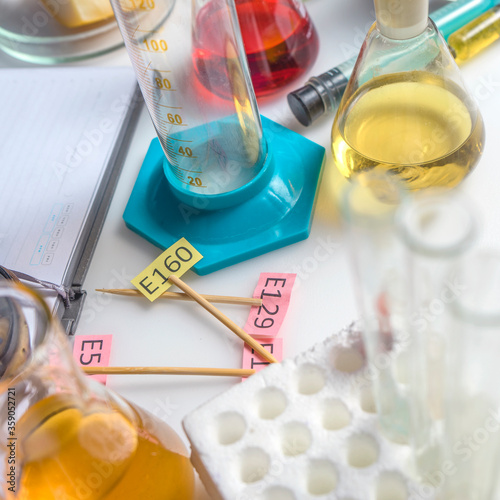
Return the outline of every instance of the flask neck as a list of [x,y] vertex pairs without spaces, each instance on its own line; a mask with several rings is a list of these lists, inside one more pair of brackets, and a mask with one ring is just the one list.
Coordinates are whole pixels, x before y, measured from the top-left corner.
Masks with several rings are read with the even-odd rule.
[[413,38],[425,31],[428,21],[428,0],[375,0],[375,7],[377,27],[381,34],[389,38],[399,40],[404,40]]
[[64,392],[82,395],[85,391],[85,379],[76,366],[73,359],[65,337],[57,321],[53,318],[47,305],[41,297],[31,289],[17,283],[1,282],[0,287],[0,332],[2,349],[0,351],[0,391],[4,392],[8,387],[23,386],[23,390],[35,394],[38,399],[50,394]]

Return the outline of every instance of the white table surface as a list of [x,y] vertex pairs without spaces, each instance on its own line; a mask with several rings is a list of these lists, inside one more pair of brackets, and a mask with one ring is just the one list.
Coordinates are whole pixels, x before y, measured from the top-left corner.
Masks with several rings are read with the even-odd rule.
[[[155,133],[147,112],[143,109],[85,283],[88,295],[77,334],[114,334],[110,365],[120,365],[241,367],[242,343],[204,310],[192,303],[160,302],[150,305],[144,301],[96,293],[95,288],[129,287],[127,282],[159,255],[160,250],[125,227],[122,215],[150,141]],[[260,112],[327,148],[327,158],[310,236],[306,240],[203,277],[190,273],[184,278],[193,288],[202,293],[251,296],[261,271],[298,273],[289,311],[280,333],[284,339],[284,357],[291,357],[339,330],[357,316],[350,276],[348,249],[333,198],[334,170],[329,141],[332,117],[320,121],[308,128],[302,127],[293,117],[286,104],[285,93],[303,84],[303,79],[260,105]],[[476,169],[463,184],[463,188],[474,199],[483,215],[483,245],[500,247],[500,203],[498,192],[500,185],[500,44],[498,42],[462,67],[466,84],[478,102],[485,122],[487,138],[484,155]],[[187,441],[180,424],[184,415],[240,381],[230,377],[144,376],[108,376],[108,386],[168,422]],[[306,5],[320,36],[320,54],[309,75],[322,73],[355,54],[374,18],[371,0],[309,0]],[[127,53],[121,49],[112,53],[77,65],[130,65]],[[243,327],[248,313],[248,307],[221,305],[220,309]],[[0,67],[31,66],[0,53]],[[196,499],[208,498],[200,485]],[[431,1],[431,9],[442,4]]]

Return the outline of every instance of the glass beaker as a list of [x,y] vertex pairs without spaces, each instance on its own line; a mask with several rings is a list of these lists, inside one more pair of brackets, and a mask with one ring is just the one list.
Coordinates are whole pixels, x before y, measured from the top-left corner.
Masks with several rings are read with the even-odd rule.
[[18,284],[12,285],[2,282],[0,288],[0,433],[3,445],[0,457],[2,477],[3,498],[29,500],[136,500],[146,498],[160,500],[189,500],[193,498],[194,474],[185,448],[179,436],[166,424],[139,408],[125,401],[104,386],[84,376],[74,361],[59,323],[51,315],[46,304],[34,291]]
[[147,106],[166,157],[164,164],[165,175],[176,195],[181,201],[193,206],[198,196],[219,198],[216,208],[242,202],[244,198],[243,192],[231,199],[225,195],[251,183],[263,169],[266,158],[267,150],[240,34],[234,0],[112,0],[112,5]]
[[379,171],[398,177],[409,190],[416,190],[433,186],[454,187],[472,170],[479,160],[484,146],[484,131],[483,122],[477,106],[465,89],[460,72],[444,40],[431,20],[427,18],[428,0],[374,0],[377,20],[368,33],[340,104],[332,129],[332,150],[337,167],[346,178],[368,171]]
[[304,5],[300,0],[235,0],[239,23],[253,85],[257,97],[268,95],[272,93],[303,75],[314,63],[317,57],[319,49],[319,37]]
[[498,355],[500,351],[500,252],[496,251],[478,250],[460,262],[456,271],[464,292],[448,307],[451,315],[448,332],[448,357],[445,402],[445,425],[444,442],[447,454],[441,465],[434,474],[436,481],[441,479],[442,491],[439,500],[489,500],[498,498],[500,492],[498,474],[500,463],[500,365]]

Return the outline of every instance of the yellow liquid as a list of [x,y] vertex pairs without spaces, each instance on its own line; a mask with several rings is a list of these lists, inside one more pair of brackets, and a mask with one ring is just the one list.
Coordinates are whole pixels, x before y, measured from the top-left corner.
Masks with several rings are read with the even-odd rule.
[[360,87],[347,103],[344,112],[338,114],[332,129],[332,153],[338,169],[347,178],[362,172],[379,171],[394,175],[405,184],[408,189],[415,190],[434,186],[451,187],[456,185],[474,168],[482,153],[484,138],[483,122],[479,113],[470,111],[466,104],[467,98],[464,92],[449,83],[444,88],[444,82],[433,75],[423,72],[407,72],[377,78]]
[[138,423],[133,425],[123,414],[111,408],[101,406],[83,411],[72,399],[52,395],[33,406],[18,422],[20,459],[22,464],[22,470],[18,483],[17,494],[8,496],[8,500],[187,500],[193,499],[194,481],[193,470],[185,449],[178,436],[165,424],[134,407]]
[[448,40],[448,44],[455,51],[455,60],[459,64],[471,58],[500,38],[500,6],[497,5],[485,13],[451,35]]

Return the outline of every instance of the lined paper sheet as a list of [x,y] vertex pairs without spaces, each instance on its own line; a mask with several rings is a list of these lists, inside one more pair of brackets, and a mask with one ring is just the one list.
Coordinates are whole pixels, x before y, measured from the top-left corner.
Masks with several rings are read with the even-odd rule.
[[111,156],[136,88],[136,81],[131,68],[109,68],[67,67],[69,68],[13,69],[0,70],[0,263],[9,268],[29,274],[37,278],[59,284],[64,282],[99,185]]

